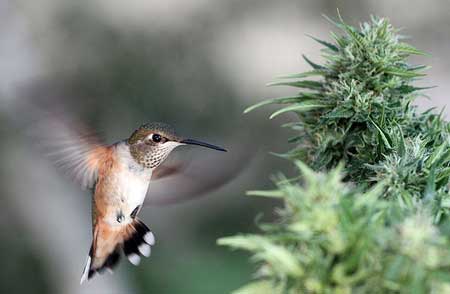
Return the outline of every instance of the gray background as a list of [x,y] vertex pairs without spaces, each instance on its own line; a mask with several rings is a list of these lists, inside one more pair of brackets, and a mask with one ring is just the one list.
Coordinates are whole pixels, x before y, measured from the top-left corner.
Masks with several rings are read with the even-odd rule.
[[[211,0],[119,1],[96,0],[66,1],[12,1],[0,0],[0,195],[2,211],[0,215],[0,292],[61,293],[227,293],[249,280],[254,269],[247,261],[247,255],[215,246],[215,240],[222,236],[255,231],[255,216],[260,212],[269,220],[274,202],[246,197],[245,190],[270,188],[270,175],[279,170],[289,174],[290,170],[282,160],[269,155],[268,151],[283,152],[290,148],[285,142],[290,133],[278,126],[293,117],[288,115],[269,121],[270,107],[244,116],[242,109],[265,98],[293,94],[291,89],[264,87],[274,76],[306,70],[307,66],[301,59],[301,53],[320,62],[319,45],[304,34],[329,40],[329,32],[334,29],[321,15],[336,16],[337,7],[347,23],[354,24],[368,19],[371,14],[388,17],[396,27],[404,28],[401,33],[412,37],[410,43],[432,56],[413,58],[412,63],[424,63],[432,67],[420,86],[439,86],[425,92],[431,99],[419,98],[420,109],[445,107],[449,84],[450,62],[447,55],[450,50],[450,3],[444,0],[312,1]],[[113,275],[106,274],[80,287],[79,280],[91,240],[89,195],[67,179],[33,148],[16,121],[26,120],[28,113],[15,111],[21,98],[17,89],[37,81],[45,83],[44,97],[47,91],[70,110],[72,115],[102,133],[107,143],[126,138],[134,128],[145,121],[165,121],[194,136],[230,145],[237,144],[254,154],[245,169],[233,181],[207,197],[173,206],[145,208],[140,215],[154,230],[158,240],[151,257],[135,267],[124,261]],[[203,154],[194,149],[177,152],[181,156],[197,158]]]

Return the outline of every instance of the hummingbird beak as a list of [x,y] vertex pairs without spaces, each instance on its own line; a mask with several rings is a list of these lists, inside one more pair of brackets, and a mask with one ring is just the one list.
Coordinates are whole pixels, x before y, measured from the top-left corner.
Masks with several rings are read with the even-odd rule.
[[220,151],[227,152],[227,150],[221,147],[217,146],[205,142],[197,141],[199,140],[189,139],[184,139],[180,141],[180,143],[185,144],[202,146],[208,148]]

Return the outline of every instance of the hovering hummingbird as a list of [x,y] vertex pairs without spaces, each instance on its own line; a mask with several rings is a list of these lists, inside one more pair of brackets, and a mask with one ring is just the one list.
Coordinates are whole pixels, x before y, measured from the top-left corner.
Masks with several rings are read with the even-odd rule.
[[[197,145],[221,151],[226,149],[203,142],[179,136],[173,128],[163,123],[151,123],[140,126],[126,139],[113,144],[105,144],[67,109],[60,97],[68,94],[52,84],[38,83],[27,86],[17,93],[18,98],[12,108],[9,118],[29,141],[31,147],[49,159],[66,174],[82,186],[92,191],[92,233],[93,239],[80,282],[82,283],[105,270],[111,271],[118,263],[123,253],[131,263],[137,265],[143,256],[148,256],[155,241],[153,233],[137,216],[143,206],[157,206],[178,203],[202,196],[226,184],[239,175],[250,163],[257,152],[256,148],[248,148],[250,137],[245,129],[233,133],[233,156],[217,156],[213,153],[201,153],[201,156],[180,156],[174,160],[174,155],[168,156],[177,146],[188,145]],[[23,112],[27,115],[16,115]]]
[[[137,216],[144,202],[153,172],[160,166],[174,148],[183,145],[197,145],[221,151],[227,151],[223,148],[199,141],[178,136],[172,127],[163,123],[149,123],[141,126],[130,135],[129,139],[107,146],[98,146],[82,153],[85,158],[79,158],[78,171],[79,176],[87,177],[81,181],[93,184],[92,214],[93,240],[81,279],[81,283],[106,269],[112,270],[119,260],[122,250],[130,262],[135,265],[139,265],[141,256],[148,257],[155,242],[155,238],[152,232]],[[172,172],[168,171],[158,171],[162,173]]]
[[[183,166],[177,165],[161,165],[172,151],[178,146],[187,145],[196,145],[220,151],[226,151],[224,148],[200,141],[179,136],[172,127],[164,123],[150,123],[144,124],[134,131],[128,139],[109,145],[99,144],[95,138],[88,138],[73,133],[73,127],[61,130],[61,126],[69,125],[53,119],[51,124],[43,124],[43,128],[53,138],[42,140],[49,145],[54,141],[57,146],[48,146],[54,151],[47,155],[57,160],[57,164],[69,171],[75,179],[84,187],[91,189],[93,193],[92,202],[92,229],[93,239],[82,275],[80,283],[90,279],[97,273],[101,273],[105,270],[111,271],[118,263],[122,252],[134,266],[139,264],[142,256],[148,257],[155,242],[154,234],[137,216],[142,207],[152,179],[164,178],[179,173]],[[214,175],[212,185],[195,185],[180,183],[180,189],[185,185],[190,192],[198,194],[214,188]],[[161,197],[152,199],[157,204],[165,199]],[[191,171],[187,181],[195,181]],[[176,179],[171,185],[179,185]],[[224,184],[222,179],[219,184]],[[59,136],[57,141],[55,135]]]

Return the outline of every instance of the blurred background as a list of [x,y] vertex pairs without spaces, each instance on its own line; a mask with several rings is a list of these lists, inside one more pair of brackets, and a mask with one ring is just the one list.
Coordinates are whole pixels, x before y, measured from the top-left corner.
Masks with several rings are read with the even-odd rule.
[[[2,210],[0,214],[0,293],[33,293],[227,293],[248,281],[253,270],[245,254],[216,246],[216,238],[242,232],[255,232],[256,214],[267,220],[275,203],[245,196],[245,190],[270,188],[270,178],[277,169],[289,175],[289,166],[268,152],[286,152],[289,132],[278,126],[289,119],[289,115],[271,121],[267,119],[270,107],[242,116],[243,108],[265,98],[293,94],[290,89],[264,87],[275,76],[307,70],[307,65],[301,59],[301,53],[320,62],[319,45],[304,34],[310,34],[322,39],[329,39],[329,32],[334,29],[321,15],[336,16],[336,8],[348,23],[355,24],[368,19],[371,14],[387,17],[407,35],[412,37],[410,43],[432,55],[411,60],[433,66],[421,85],[439,86],[425,92],[431,99],[423,98],[417,102],[422,109],[445,106],[450,74],[450,3],[444,0],[426,1],[415,0],[341,1],[321,0],[307,1],[215,0],[144,0],[114,1],[101,0],[57,1],[0,0],[0,197]],[[99,132],[108,144],[124,138],[143,122],[162,121],[172,124],[183,133],[219,144],[253,151],[244,168],[232,181],[205,197],[179,204],[159,207],[148,207],[141,212],[141,217],[154,231],[158,241],[150,259],[145,259],[138,268],[123,261],[113,275],[105,274],[80,287],[79,280],[91,242],[90,195],[64,176],[30,144],[21,121],[26,121],[30,113],[18,111],[23,87],[36,97],[34,103],[44,108],[49,102],[64,105],[72,116]],[[180,149],[178,154],[195,159],[201,152]],[[228,156],[239,156],[231,151]]]

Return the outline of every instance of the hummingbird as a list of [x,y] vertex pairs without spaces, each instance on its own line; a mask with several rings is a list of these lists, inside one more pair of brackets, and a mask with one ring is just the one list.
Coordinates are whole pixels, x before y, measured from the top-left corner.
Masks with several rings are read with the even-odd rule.
[[155,234],[137,216],[144,206],[160,206],[176,204],[202,196],[225,185],[233,180],[248,167],[257,152],[256,148],[249,148],[251,137],[245,129],[233,133],[233,142],[228,144],[233,151],[233,156],[218,156],[212,152],[205,152],[187,155],[181,152],[169,156],[176,147],[186,145],[195,145],[226,152],[224,148],[200,141],[181,136],[170,126],[164,123],[149,123],[141,125],[125,139],[112,144],[107,144],[100,140],[97,133],[80,121],[60,98],[68,94],[52,84],[38,82],[27,86],[17,92],[16,103],[12,106],[9,119],[26,139],[29,146],[47,159],[64,174],[79,184],[82,188],[90,190],[91,201],[92,241],[80,281],[82,283],[106,271],[111,272],[124,256],[133,264],[139,264],[143,256],[149,256],[155,241]]
[[226,152],[224,148],[201,141],[180,136],[175,131],[170,125],[159,122],[145,123],[135,130],[127,139],[108,145],[99,144],[92,139],[79,137],[75,140],[67,140],[63,145],[59,145],[58,150],[51,155],[58,158],[58,163],[72,174],[77,181],[92,191],[92,242],[84,269],[81,277],[80,284],[107,270],[111,272],[119,262],[122,252],[133,265],[138,265],[143,257],[150,256],[151,248],[155,243],[155,236],[148,226],[137,217],[142,207],[152,180],[174,174],[180,171],[180,166],[161,165],[177,146],[190,145],[196,145],[215,150]]

